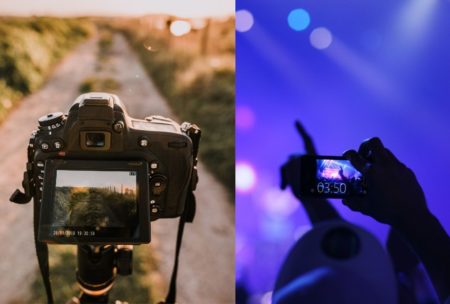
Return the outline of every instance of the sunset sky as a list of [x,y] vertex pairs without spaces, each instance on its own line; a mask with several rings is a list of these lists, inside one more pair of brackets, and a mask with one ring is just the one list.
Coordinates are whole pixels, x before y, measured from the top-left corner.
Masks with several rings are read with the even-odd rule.
[[17,0],[13,1],[0,1],[0,15],[52,15],[75,16],[95,15],[102,16],[134,15],[138,16],[148,14],[161,13],[175,15],[183,17],[199,17],[216,16],[218,17],[232,15],[235,9],[234,0],[131,0],[79,0],[75,1],[47,0],[42,0],[38,1],[32,0]]
[[136,176],[131,176],[129,172],[119,171],[93,171],[71,170],[58,170],[57,173],[56,187],[95,187],[100,188],[104,187],[115,186],[120,190],[120,184],[127,188],[136,189]]

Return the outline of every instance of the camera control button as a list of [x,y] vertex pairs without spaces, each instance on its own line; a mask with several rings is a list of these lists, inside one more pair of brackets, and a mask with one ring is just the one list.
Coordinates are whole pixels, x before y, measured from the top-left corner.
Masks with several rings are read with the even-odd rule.
[[48,143],[45,142],[40,144],[42,145],[40,146],[43,151],[48,151],[49,150],[49,146]]
[[36,164],[37,167],[42,168],[44,167],[44,163],[42,161],[38,161]]
[[113,128],[115,132],[119,133],[123,132],[122,131],[125,127],[125,125],[123,121],[118,121],[114,123]]
[[158,213],[159,211],[159,206],[158,205],[154,205],[153,207],[152,205],[151,212],[154,213]]
[[59,140],[56,140],[53,144],[54,148],[57,150],[59,150],[63,148],[63,142]]
[[145,147],[149,146],[149,142],[148,138],[144,137],[143,137],[139,139],[139,146],[141,147]]
[[62,112],[55,112],[43,116],[39,118],[38,122],[41,127],[47,127],[47,129],[55,129],[63,125],[64,115]]
[[150,167],[153,171],[154,170],[158,169],[158,167],[159,167],[157,162],[151,162]]
[[167,184],[167,179],[165,176],[158,174],[157,175],[153,175],[150,179],[150,189],[151,193],[155,196],[158,196],[162,194],[166,188]]

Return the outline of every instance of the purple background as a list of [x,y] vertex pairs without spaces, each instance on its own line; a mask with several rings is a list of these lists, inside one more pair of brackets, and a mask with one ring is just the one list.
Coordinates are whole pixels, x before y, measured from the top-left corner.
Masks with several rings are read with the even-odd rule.
[[[254,302],[269,303],[263,295],[272,289],[277,271],[287,251],[297,238],[309,228],[309,222],[304,211],[289,192],[278,190],[280,165],[286,161],[289,154],[303,152],[302,143],[294,128],[294,120],[299,118],[315,140],[319,153],[325,155],[341,155],[344,150],[358,147],[361,141],[372,136],[379,136],[394,153],[415,172],[425,191],[430,209],[450,232],[449,205],[450,175],[450,1],[431,0],[367,1],[335,1],[327,0],[277,1],[269,0],[251,1],[237,0],[237,11],[248,10],[255,20],[249,31],[236,33],[237,45],[237,144],[236,261],[237,279],[245,283],[254,295]],[[337,200],[332,202],[347,220],[363,226],[384,242],[388,227],[362,215],[351,212]],[[288,26],[287,17],[292,9],[303,8],[310,14],[311,22],[304,31],[294,31]],[[311,45],[310,34],[317,27],[325,27],[332,33],[333,41],[329,48],[320,51]],[[238,190],[249,179],[238,175],[241,163],[245,163],[254,169],[256,179],[248,184],[249,191]],[[237,29],[242,20],[237,19]]]

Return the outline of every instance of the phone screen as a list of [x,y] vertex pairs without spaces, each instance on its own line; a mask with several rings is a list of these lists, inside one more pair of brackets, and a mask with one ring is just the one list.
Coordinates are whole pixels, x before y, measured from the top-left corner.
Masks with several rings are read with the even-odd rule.
[[301,187],[303,195],[308,196],[327,198],[340,198],[365,195],[367,191],[363,175],[346,159],[342,157],[307,156],[302,159]]

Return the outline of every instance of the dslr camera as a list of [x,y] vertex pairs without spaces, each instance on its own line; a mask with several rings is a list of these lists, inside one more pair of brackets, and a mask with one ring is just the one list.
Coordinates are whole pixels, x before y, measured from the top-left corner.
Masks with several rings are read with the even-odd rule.
[[171,119],[160,116],[150,116],[143,119],[137,119],[129,116],[124,106],[117,96],[112,94],[92,92],[79,96],[71,106],[68,114],[53,113],[40,117],[38,129],[33,132],[29,142],[27,170],[24,174],[23,184],[25,193],[16,190],[10,200],[19,203],[26,203],[33,197],[38,211],[38,241],[48,243],[77,244],[138,244],[150,242],[150,221],[162,218],[173,218],[181,216],[186,210],[187,195],[195,189],[197,181],[196,160],[200,135],[199,127],[186,122],[180,125]]

